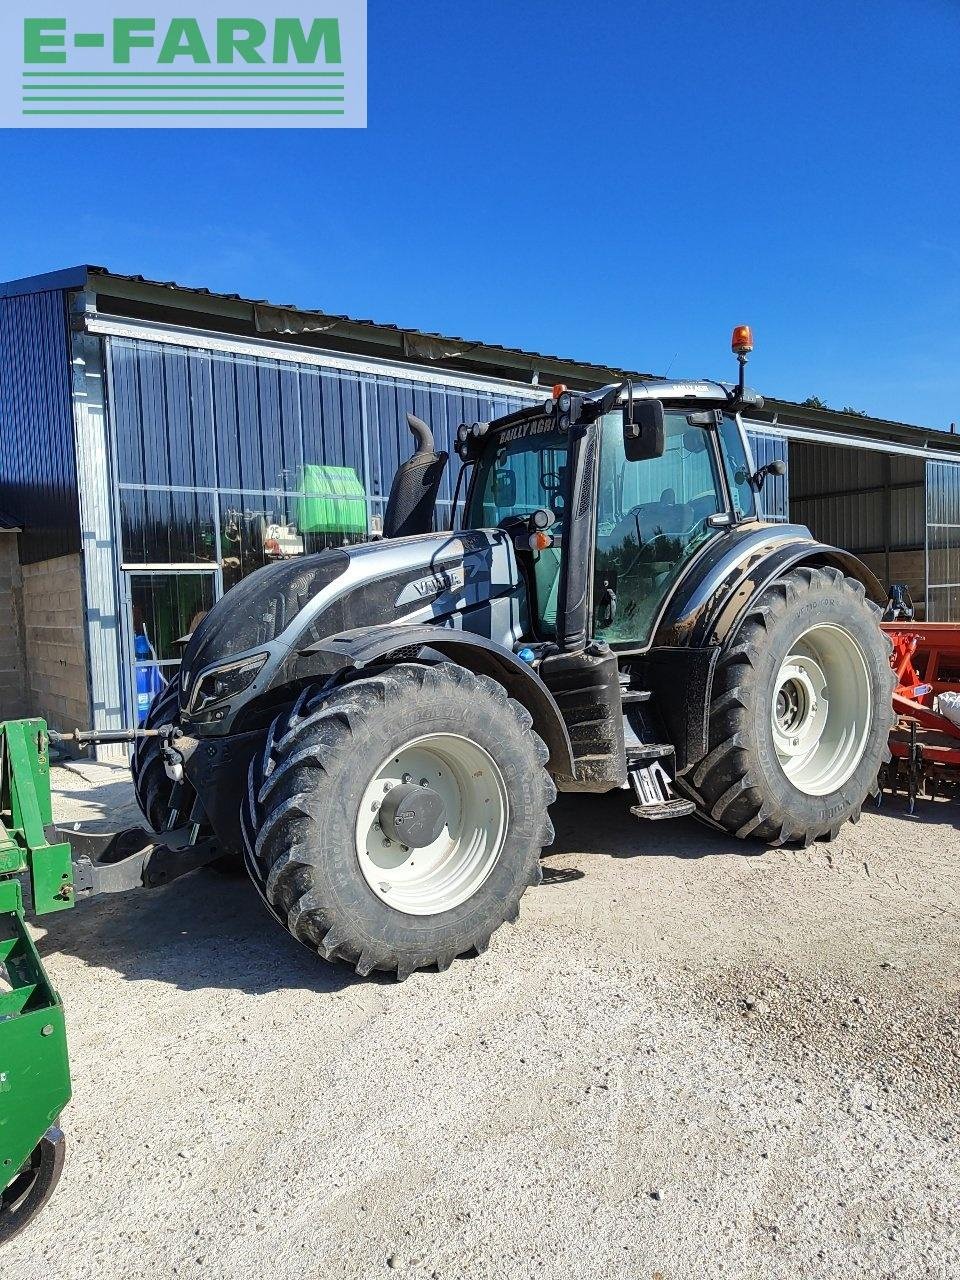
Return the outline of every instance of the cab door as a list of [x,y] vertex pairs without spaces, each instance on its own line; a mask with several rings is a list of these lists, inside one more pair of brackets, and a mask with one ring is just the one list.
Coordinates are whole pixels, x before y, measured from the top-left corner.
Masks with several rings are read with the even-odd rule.
[[600,449],[594,555],[593,635],[624,651],[648,646],[659,609],[691,558],[722,531],[711,518],[728,511],[727,495],[720,468],[714,429],[695,422],[704,415],[668,409],[665,414],[665,451],[660,458],[638,462],[627,462],[623,447],[621,413],[606,414],[600,424]]

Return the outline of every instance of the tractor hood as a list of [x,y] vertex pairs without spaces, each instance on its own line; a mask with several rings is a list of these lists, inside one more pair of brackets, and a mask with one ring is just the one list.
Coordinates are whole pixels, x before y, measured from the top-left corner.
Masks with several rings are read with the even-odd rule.
[[308,652],[310,646],[352,628],[389,624],[428,623],[471,630],[510,647],[519,635],[519,576],[510,537],[497,529],[454,533],[431,533],[330,550],[261,568],[230,590],[205,617],[187,644],[181,669],[181,704],[184,719],[208,732],[224,733],[237,723],[239,712],[271,690],[323,678],[316,655]]

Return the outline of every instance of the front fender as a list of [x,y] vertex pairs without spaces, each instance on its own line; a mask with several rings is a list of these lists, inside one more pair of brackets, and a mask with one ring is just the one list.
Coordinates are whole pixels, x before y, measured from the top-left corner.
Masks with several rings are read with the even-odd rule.
[[402,653],[404,660],[414,660],[426,656],[425,651],[433,651],[479,674],[489,675],[505,687],[509,695],[526,707],[533,719],[533,727],[545,743],[550,753],[548,766],[551,773],[575,776],[573,752],[566,726],[552,694],[538,674],[508,649],[478,634],[451,628],[432,626],[402,625],[361,627],[328,637],[300,651],[300,662],[316,662],[318,670],[361,669]]

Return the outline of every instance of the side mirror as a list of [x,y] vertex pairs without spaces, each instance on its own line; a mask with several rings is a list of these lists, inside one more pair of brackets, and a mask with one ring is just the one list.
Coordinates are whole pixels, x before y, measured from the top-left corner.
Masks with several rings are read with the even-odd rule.
[[787,468],[786,462],[781,459],[774,459],[759,469],[751,478],[752,483],[758,491],[762,490],[767,476],[774,476],[778,477],[786,474]]
[[643,399],[625,405],[623,409],[623,439],[625,458],[632,462],[655,459],[663,456],[665,450],[664,411],[662,401]]
[[516,506],[516,476],[514,471],[508,467],[494,471],[494,501],[499,508]]

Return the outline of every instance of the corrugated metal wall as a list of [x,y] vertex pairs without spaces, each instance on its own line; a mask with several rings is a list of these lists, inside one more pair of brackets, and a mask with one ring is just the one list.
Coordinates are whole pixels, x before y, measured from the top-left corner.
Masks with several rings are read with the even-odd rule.
[[[412,439],[404,417],[409,410],[429,422],[439,447],[449,449],[459,422],[496,418],[525,402],[510,394],[474,393],[455,387],[231,353],[196,350],[140,339],[107,339],[110,399],[119,486],[123,564],[208,563],[218,561],[218,532],[229,518],[255,507],[284,519],[298,493],[298,473],[305,464],[349,468],[361,479],[371,515],[382,515],[395,469],[412,451]],[[448,468],[440,496],[441,510],[450,506],[455,468]]]
[[927,501],[926,505],[928,574],[927,619],[931,621],[960,621],[960,462],[927,462]]
[[33,563],[80,550],[80,530],[72,412],[66,298],[60,290],[0,298],[0,507],[21,523],[20,550],[22,563]]
[[925,536],[924,461],[915,457],[794,441],[790,449],[790,508],[794,519],[809,526],[821,540],[858,552],[889,550],[894,551],[923,549]]

